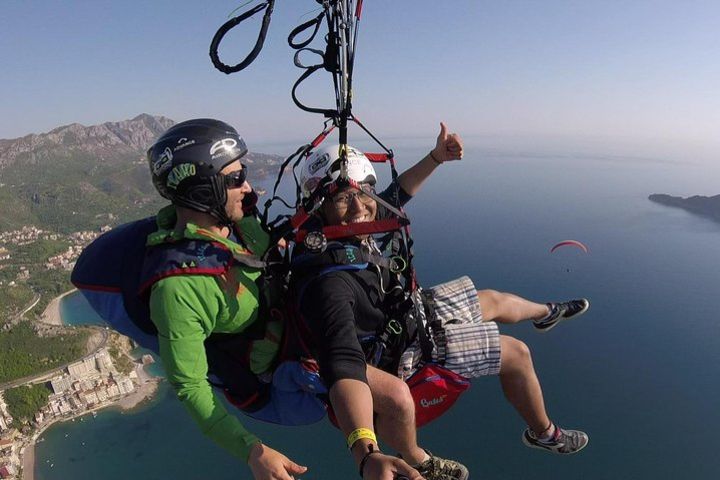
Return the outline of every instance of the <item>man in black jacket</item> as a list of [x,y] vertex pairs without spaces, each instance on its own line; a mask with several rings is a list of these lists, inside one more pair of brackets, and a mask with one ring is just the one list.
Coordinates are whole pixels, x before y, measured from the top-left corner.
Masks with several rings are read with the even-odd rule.
[[[399,387],[398,378],[406,379],[422,362],[417,338],[398,346],[390,357],[380,357],[377,369],[367,364],[372,343],[362,341],[377,335],[387,324],[399,289],[404,288],[393,272],[383,266],[371,263],[365,268],[340,269],[313,277],[304,285],[299,303],[303,317],[314,334],[321,372],[329,390],[331,400],[353,398],[352,404],[336,409],[339,425],[346,434],[362,429],[372,430],[374,409],[378,433],[389,446],[398,450],[405,460],[427,478],[467,478],[467,470],[457,462],[443,460],[428,454],[417,445],[412,398],[407,387]],[[425,291],[433,299],[435,316],[442,323],[444,338],[434,338],[433,361],[467,378],[499,374],[505,396],[528,424],[522,439],[527,446],[561,454],[574,454],[588,444],[585,432],[562,429],[554,425],[546,413],[541,389],[527,345],[515,338],[499,334],[497,324],[532,320],[538,330],[547,331],[561,321],[584,313],[590,304],[584,299],[560,303],[535,303],[512,294],[488,290],[477,291],[467,276]],[[321,206],[319,218],[325,226],[350,225],[391,217],[390,211],[372,197],[377,177],[368,159],[359,151],[348,148],[347,173],[361,188],[347,187],[336,190]],[[424,181],[441,163],[462,158],[462,140],[442,125],[435,149],[398,178],[396,183],[378,196],[396,205],[402,205],[415,195]],[[303,195],[309,196],[323,178],[334,181],[341,172],[337,145],[316,152],[307,159],[300,179]],[[343,240],[344,244],[356,246],[371,255],[382,255],[373,236],[359,235]],[[371,441],[352,444],[353,455],[359,457],[377,446]]]

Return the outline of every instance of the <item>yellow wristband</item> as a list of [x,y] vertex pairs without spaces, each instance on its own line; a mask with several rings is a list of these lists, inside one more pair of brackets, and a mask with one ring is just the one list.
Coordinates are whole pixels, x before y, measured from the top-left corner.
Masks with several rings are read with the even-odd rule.
[[365,428],[358,428],[349,434],[347,441],[348,449],[351,449],[354,444],[359,440],[364,438],[372,440],[373,442],[377,443],[376,437],[373,431],[369,429]]

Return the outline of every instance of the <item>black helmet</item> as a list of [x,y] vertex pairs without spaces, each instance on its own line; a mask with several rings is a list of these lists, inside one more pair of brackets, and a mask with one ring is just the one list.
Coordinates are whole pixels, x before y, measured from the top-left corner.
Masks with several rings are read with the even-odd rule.
[[160,195],[172,201],[176,205],[211,214],[224,223],[229,223],[225,210],[227,192],[223,179],[219,174],[224,167],[248,153],[246,144],[233,127],[221,121],[212,119],[193,119],[175,125],[162,134],[148,150],[147,155],[153,182]]

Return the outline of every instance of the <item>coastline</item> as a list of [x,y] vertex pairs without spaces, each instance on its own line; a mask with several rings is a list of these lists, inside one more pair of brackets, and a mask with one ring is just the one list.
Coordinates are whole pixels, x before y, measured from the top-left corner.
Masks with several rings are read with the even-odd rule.
[[71,416],[55,419],[42,426],[38,431],[34,433],[29,442],[24,446],[24,450],[22,456],[22,480],[34,480],[35,458],[35,448],[37,441],[46,430],[58,423],[63,423],[83,416],[89,414],[109,408],[117,408],[124,413],[131,411],[141,406],[145,403],[153,399],[162,380],[162,377],[154,377],[144,370],[144,365],[141,364],[136,366],[136,371],[141,381],[136,390],[131,394],[107,404],[104,404]]
[[[38,431],[34,433],[23,449],[22,456],[22,473],[20,479],[25,480],[34,480],[35,460],[35,446],[42,433],[55,424],[72,420],[87,414],[109,408],[117,408],[124,412],[128,412],[137,408],[154,398],[162,378],[151,375],[145,369],[145,365],[138,363],[134,369],[140,382],[136,389],[128,395],[106,404],[100,405],[96,407],[68,417],[54,419],[41,427]],[[60,302],[66,296],[78,290],[72,289],[51,300],[40,318],[40,322],[52,325],[65,325],[62,319],[60,307]]]
[[162,377],[155,377],[146,372],[143,364],[138,364],[135,369],[140,382],[135,391],[128,395],[119,399],[112,403],[101,408],[113,407],[117,407],[124,412],[132,410],[153,399],[157,391],[160,381],[162,381]]
[[74,288],[51,300],[41,315],[39,321],[46,324],[62,326],[63,324],[60,308],[60,301],[66,296],[78,290]]
[[35,448],[37,441],[46,430],[58,423],[63,423],[107,408],[116,407],[125,412],[135,409],[153,398],[158,388],[161,377],[152,377],[144,371],[144,366],[140,365],[135,369],[138,373],[142,371],[143,383],[131,394],[108,404],[101,405],[96,407],[68,417],[58,418],[42,426],[38,431],[34,433],[30,440],[24,447],[22,463],[22,480],[34,480],[35,458]]

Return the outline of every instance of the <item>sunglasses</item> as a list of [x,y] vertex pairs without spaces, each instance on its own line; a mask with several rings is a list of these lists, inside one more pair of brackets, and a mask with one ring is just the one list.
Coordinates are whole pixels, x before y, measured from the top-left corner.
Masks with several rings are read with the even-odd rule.
[[232,172],[228,174],[223,175],[226,188],[231,189],[238,188],[242,187],[247,180],[247,167],[243,164],[241,164],[241,169]]

